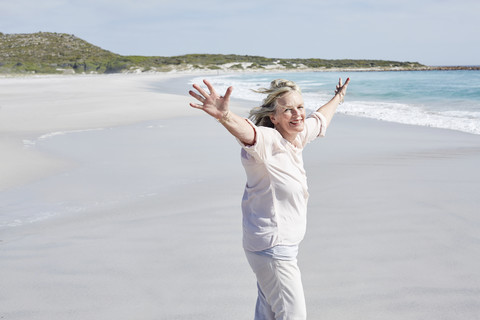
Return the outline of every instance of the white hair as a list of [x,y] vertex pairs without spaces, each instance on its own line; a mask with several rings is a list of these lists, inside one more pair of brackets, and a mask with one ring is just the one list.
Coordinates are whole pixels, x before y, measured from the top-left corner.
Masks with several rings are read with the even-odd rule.
[[294,91],[301,93],[301,90],[295,82],[283,79],[275,79],[270,84],[270,88],[261,88],[257,90],[252,90],[258,93],[263,93],[268,95],[263,101],[261,107],[256,107],[251,110],[248,118],[258,126],[274,127],[274,126],[269,117],[275,112],[277,99],[282,97],[286,93]]

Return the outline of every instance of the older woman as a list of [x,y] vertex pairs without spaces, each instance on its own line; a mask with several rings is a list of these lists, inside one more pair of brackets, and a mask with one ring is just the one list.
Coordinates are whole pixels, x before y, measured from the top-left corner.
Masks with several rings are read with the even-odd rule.
[[204,80],[209,92],[196,84],[192,85],[197,90],[188,92],[201,103],[190,103],[191,107],[200,109],[218,120],[238,141],[242,148],[241,159],[247,175],[247,181],[242,201],[243,223],[243,245],[247,259],[257,279],[258,295],[254,319],[306,319],[306,308],[300,271],[297,264],[298,247],[304,236],[306,228],[306,217],[308,194],[306,176],[303,164],[302,151],[306,144],[318,137],[323,136],[338,106],[342,102],[350,79],[346,80],[345,85],[340,78],[334,96],[331,100],[307,117],[300,89],[293,81],[278,79],[271,82],[270,88],[257,90],[267,95],[261,106],[251,110],[249,119],[245,119],[229,110],[229,101],[233,88],[229,87],[224,96],[219,95],[208,81]]

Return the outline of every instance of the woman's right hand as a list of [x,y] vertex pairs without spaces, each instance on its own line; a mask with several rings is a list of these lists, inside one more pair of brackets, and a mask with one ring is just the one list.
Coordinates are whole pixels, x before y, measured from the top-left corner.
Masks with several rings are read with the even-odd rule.
[[208,114],[217,119],[222,119],[227,113],[229,109],[229,102],[230,96],[233,90],[233,87],[229,87],[226,91],[224,96],[218,95],[214,88],[212,86],[207,80],[203,80],[209,91],[209,93],[202,89],[199,85],[195,84],[193,86],[198,92],[190,90],[189,94],[200,102],[202,104],[194,103],[190,103],[191,107],[203,110]]

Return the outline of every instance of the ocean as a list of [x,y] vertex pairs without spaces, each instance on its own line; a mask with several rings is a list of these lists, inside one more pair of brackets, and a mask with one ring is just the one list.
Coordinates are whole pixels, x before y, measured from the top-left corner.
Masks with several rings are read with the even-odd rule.
[[[281,73],[242,73],[226,75],[208,76],[209,80],[218,91],[223,93],[229,85],[234,87],[232,98],[249,100],[259,105],[264,96],[250,90],[261,87],[268,87],[271,80],[281,78],[295,81],[302,89],[306,109],[311,111],[316,109],[332,97],[339,76],[344,80],[349,76],[351,80],[345,101],[338,110],[339,113],[350,115],[400,123],[455,130],[475,134],[480,134],[480,71],[471,70],[456,70],[454,71],[395,71],[373,72],[315,72]],[[192,79],[192,83],[201,83],[202,77]]]

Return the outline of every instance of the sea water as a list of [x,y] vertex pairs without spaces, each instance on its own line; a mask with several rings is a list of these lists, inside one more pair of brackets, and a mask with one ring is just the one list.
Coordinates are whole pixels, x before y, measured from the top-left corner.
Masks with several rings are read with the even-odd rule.
[[[474,134],[480,134],[480,71],[474,70],[456,70],[454,71],[396,71],[374,72],[307,72],[275,73],[241,73],[208,77],[209,80],[217,90],[223,94],[228,86],[235,87],[231,98],[246,99],[260,105],[263,95],[256,93],[251,90],[269,86],[270,81],[279,78],[295,81],[301,88],[307,110],[315,110],[331,98],[339,78],[345,80],[348,76],[351,80],[345,102],[338,110],[339,113],[400,123],[456,130]],[[201,83],[202,77],[192,79],[192,83]]]

